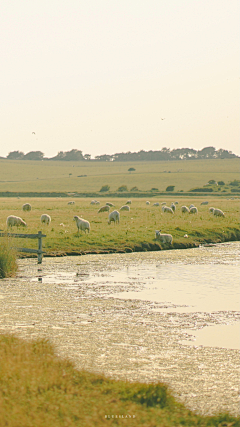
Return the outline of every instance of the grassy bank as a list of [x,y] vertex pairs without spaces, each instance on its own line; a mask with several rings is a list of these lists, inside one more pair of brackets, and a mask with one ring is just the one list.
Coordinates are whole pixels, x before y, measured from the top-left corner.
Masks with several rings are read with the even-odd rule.
[[[130,212],[120,212],[120,225],[108,224],[108,212],[98,213],[99,206],[104,205],[106,201],[111,201],[114,205],[113,209],[119,209],[127,201],[123,199],[102,199],[100,205],[90,205],[90,200],[75,198],[75,205],[68,205],[68,200],[55,198],[51,199],[31,199],[32,211],[28,212],[22,212],[22,205],[30,199],[1,198],[0,221],[0,229],[7,231],[6,220],[8,215],[21,216],[27,223],[28,227],[17,232],[32,233],[42,230],[47,236],[44,240],[44,249],[48,255],[95,253],[106,253],[157,250],[173,248],[188,248],[197,246],[202,243],[216,243],[228,241],[240,240],[239,221],[239,200],[229,200],[222,198],[208,197],[209,205],[200,205],[205,198],[195,197],[169,198],[158,198],[154,200],[160,203],[164,201],[169,205],[173,201],[179,201],[176,213],[172,215],[162,213],[161,206],[153,206],[153,200],[148,206],[145,199],[133,199],[130,208]],[[91,222],[91,234],[78,233],[73,217],[75,214]],[[161,246],[159,242],[155,240],[155,230],[160,230],[164,233],[170,233],[173,237],[173,246]],[[198,207],[198,215],[182,214],[180,209],[182,205],[190,205],[191,202]],[[15,246],[36,248],[36,241],[25,239],[18,239]],[[209,212],[209,206],[222,209],[225,213],[225,218],[211,216]],[[50,226],[45,226],[40,223],[40,216],[44,213],[49,214],[52,219]]]
[[208,417],[199,416],[187,409],[173,398],[172,394],[164,384],[154,384],[130,383],[111,380],[105,377],[82,371],[77,371],[70,362],[56,357],[52,346],[46,341],[27,342],[10,335],[0,335],[0,427],[5,426],[11,427],[74,426],[88,427],[97,426],[101,427],[106,425],[110,426],[125,425],[149,427],[160,426],[170,427],[183,425],[188,426],[228,426],[236,427],[240,425],[239,419],[225,414]]

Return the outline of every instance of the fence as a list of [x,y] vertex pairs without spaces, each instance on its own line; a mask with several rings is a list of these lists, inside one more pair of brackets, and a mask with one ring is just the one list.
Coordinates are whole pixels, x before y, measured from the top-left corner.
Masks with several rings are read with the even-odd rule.
[[0,237],[4,237],[23,238],[38,239],[38,249],[20,248],[16,248],[17,250],[21,252],[32,253],[36,253],[38,257],[38,264],[40,264],[42,263],[43,253],[45,253],[42,249],[42,238],[47,236],[40,231],[39,230],[38,234],[28,234],[8,233],[0,233]]

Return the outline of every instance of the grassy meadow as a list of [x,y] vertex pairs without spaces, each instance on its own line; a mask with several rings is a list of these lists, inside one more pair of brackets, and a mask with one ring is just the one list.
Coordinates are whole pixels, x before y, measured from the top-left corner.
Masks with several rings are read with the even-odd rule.
[[[34,198],[30,199],[24,198],[0,198],[0,229],[7,232],[6,220],[9,215],[19,216],[25,220],[28,227],[24,228],[13,227],[12,232],[35,233],[41,229],[47,236],[43,242],[43,248],[49,255],[124,252],[169,249],[169,246],[161,246],[159,242],[155,240],[155,230],[160,230],[164,233],[169,233],[173,235],[173,244],[171,248],[183,248],[197,246],[201,243],[220,242],[234,240],[240,240],[239,221],[239,199],[229,200],[225,198],[208,197],[209,204],[201,206],[201,202],[207,199],[202,197],[176,197],[166,196],[166,197],[151,199],[150,205],[146,205],[146,199],[133,199],[130,208],[130,212],[120,211],[120,223],[108,225],[108,212],[98,213],[98,209],[108,201],[115,205],[110,210],[119,209],[127,200],[119,198],[110,198],[100,199],[100,205],[90,205],[90,198]],[[86,234],[77,231],[76,223],[73,219],[75,214],[89,221],[91,226],[91,232]],[[161,204],[164,200],[169,207],[171,202],[179,201],[175,215],[162,213]],[[14,243],[19,247],[27,247],[37,249],[37,241],[29,239],[15,239]],[[198,215],[181,214],[181,205],[191,205],[192,202],[198,209]],[[215,217],[209,213],[209,206],[222,209],[225,213],[225,218]],[[49,214],[52,220],[49,226],[40,223],[40,216],[45,213]],[[27,202],[31,202],[32,208],[31,212],[23,212],[22,205]],[[68,205],[68,200],[75,200],[75,205]],[[156,201],[160,203],[160,207],[152,206]]]
[[53,348],[47,341],[43,340],[28,342],[10,335],[0,335],[0,356],[1,360],[0,371],[0,427],[42,427],[49,426],[53,427],[68,426],[90,427],[97,426],[135,426],[150,427],[163,426],[167,427],[178,426],[193,426],[240,427],[239,419],[225,414],[208,417],[200,416],[189,410],[175,400],[170,391],[165,385],[160,383],[156,384],[131,383],[112,380],[96,374],[76,370],[71,363],[56,356]]
[[[44,161],[12,160],[0,159],[0,192],[75,192],[83,193],[92,192],[98,192],[103,185],[110,185],[110,191],[114,192],[122,185],[126,185],[130,191],[134,186],[143,191],[148,191],[152,188],[156,188],[160,191],[165,191],[166,187],[170,185],[175,185],[175,191],[187,191],[192,188],[201,187],[211,180],[228,182],[239,178],[239,173],[240,159],[236,159],[180,161],[136,162],[90,162]],[[135,167],[135,172],[128,172],[129,167]]]

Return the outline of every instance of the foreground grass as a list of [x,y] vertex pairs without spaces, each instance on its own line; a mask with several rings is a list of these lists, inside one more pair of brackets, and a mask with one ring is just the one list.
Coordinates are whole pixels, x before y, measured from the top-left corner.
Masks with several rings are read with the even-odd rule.
[[199,416],[185,408],[182,404],[176,402],[165,385],[161,384],[154,384],[130,383],[111,380],[105,377],[82,371],[77,371],[69,361],[63,360],[55,356],[52,346],[46,341],[42,340],[27,342],[10,335],[0,335],[0,427],[36,427],[49,426],[53,427],[62,426],[73,427],[112,426],[125,425],[149,427],[160,426],[219,426],[240,426],[239,419],[226,414],[213,417],[205,417]]
[[[179,198],[179,203],[175,215],[163,214],[160,207],[154,207],[153,202],[148,206],[145,199],[133,199],[130,212],[120,212],[120,225],[108,224],[108,212],[98,214],[99,205],[90,205],[90,199],[75,199],[75,205],[68,205],[68,199],[25,199],[9,198],[1,199],[0,220],[0,229],[7,231],[6,224],[7,215],[14,215],[21,216],[28,224],[27,230],[14,228],[14,232],[33,233],[41,230],[48,235],[44,240],[44,249],[49,255],[66,254],[106,253],[157,250],[173,248],[185,248],[197,246],[201,243],[219,242],[240,240],[239,221],[239,200],[228,200],[221,198],[208,198],[209,203],[207,206],[201,205],[203,198]],[[78,233],[73,217],[75,214],[91,222],[91,234]],[[155,239],[155,230],[160,230],[164,233],[171,233],[173,237],[173,243],[172,247],[162,246]],[[196,204],[199,211],[198,215],[181,214],[181,205],[190,205],[190,203]],[[17,239],[15,246],[37,248],[36,241],[27,239]],[[226,213],[226,218],[213,217],[209,212],[210,205],[221,209]],[[120,208],[127,200],[117,199],[107,199],[101,200],[101,205],[110,200],[116,206],[110,210]],[[48,213],[52,219],[50,226],[43,226],[40,222],[41,213]],[[32,205],[32,212],[22,212],[22,205],[29,200]],[[154,200],[160,202],[166,201],[168,205],[175,200],[170,197]]]

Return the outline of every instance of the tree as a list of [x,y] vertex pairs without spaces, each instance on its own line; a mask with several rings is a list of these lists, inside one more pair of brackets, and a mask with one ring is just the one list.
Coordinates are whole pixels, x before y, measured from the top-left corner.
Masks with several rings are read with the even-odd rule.
[[12,151],[14,152],[10,152],[7,157],[7,159],[17,160],[22,159],[23,159],[24,155],[24,153],[19,151]]
[[32,151],[28,153],[24,156],[24,160],[43,160],[44,155],[45,154],[40,151]]
[[116,190],[120,192],[128,191],[128,190],[126,185],[123,185],[121,186]]
[[175,186],[171,185],[172,186],[168,186],[166,189],[166,191],[174,191]]
[[101,187],[100,192],[106,192],[110,190],[110,186],[109,185],[105,185]]

